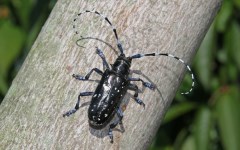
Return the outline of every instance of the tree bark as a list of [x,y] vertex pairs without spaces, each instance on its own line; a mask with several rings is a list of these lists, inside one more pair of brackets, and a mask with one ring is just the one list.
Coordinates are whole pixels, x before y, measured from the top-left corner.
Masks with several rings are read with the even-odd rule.
[[[186,69],[181,63],[169,57],[149,57],[133,60],[131,69],[142,73],[132,73],[132,77],[139,77],[156,85],[157,89],[153,91],[143,88],[141,84],[138,84],[142,91],[139,95],[146,105],[145,110],[132,99],[133,92],[129,92],[125,97],[121,106],[124,110],[123,126],[126,131],[122,133],[119,126],[113,131],[115,143],[111,144],[107,133],[108,127],[101,130],[96,130],[89,127],[87,113],[88,103],[92,97],[85,97],[81,99],[82,107],[71,117],[63,118],[62,114],[75,106],[79,92],[94,91],[97,85],[96,81],[78,81],[72,78],[73,73],[84,75],[92,68],[96,67],[103,70],[101,60],[95,53],[96,45],[103,50],[109,63],[113,63],[117,56],[115,51],[100,40],[110,43],[116,49],[114,35],[105,21],[100,19],[94,14],[86,14],[82,16],[78,24],[79,34],[75,35],[72,26],[76,14],[84,10],[94,8],[108,17],[116,27],[127,56],[133,54],[155,52],[169,53],[179,57],[190,63],[220,6],[220,0],[202,0],[198,1],[180,0],[161,1],[155,0],[143,0],[133,1],[125,0],[119,1],[111,0],[93,1],[79,0],[59,0],[56,4],[18,74],[14,80],[1,106],[0,113],[0,149],[137,149],[147,149],[151,143],[157,131],[167,109],[175,95],[185,73]],[[77,46],[75,41],[80,38],[80,35],[102,39],[83,40],[79,42],[84,48]],[[100,76],[93,74],[90,79],[99,80]]]

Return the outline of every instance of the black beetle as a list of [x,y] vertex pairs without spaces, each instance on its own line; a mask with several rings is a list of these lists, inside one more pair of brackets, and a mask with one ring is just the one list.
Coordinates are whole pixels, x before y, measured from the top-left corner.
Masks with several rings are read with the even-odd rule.
[[[75,108],[63,114],[63,117],[68,116],[74,113],[79,109],[80,101],[80,96],[93,96],[89,107],[88,112],[89,123],[91,127],[97,129],[101,129],[107,125],[111,120],[116,113],[118,117],[118,120],[110,124],[108,135],[113,143],[113,138],[112,129],[116,127],[117,125],[122,123],[123,114],[121,108],[119,107],[121,103],[123,98],[128,90],[132,90],[135,91],[134,98],[137,103],[145,107],[145,105],[142,100],[138,98],[138,89],[137,85],[130,83],[130,81],[141,81],[144,86],[153,90],[155,88],[153,84],[144,81],[140,78],[133,78],[129,77],[129,74],[132,60],[138,58],[146,56],[158,56],[156,55],[168,56],[174,58],[182,63],[186,66],[188,70],[191,74],[192,80],[192,85],[191,89],[187,92],[181,94],[189,94],[192,90],[194,86],[194,76],[189,66],[181,59],[177,57],[170,54],[164,53],[160,53],[138,54],[127,57],[125,55],[121,44],[118,38],[117,32],[108,18],[96,11],[91,11],[87,10],[77,15],[79,16],[84,13],[94,13],[105,19],[112,28],[117,41],[117,46],[120,51],[120,54],[114,63],[110,68],[108,64],[102,51],[98,48],[96,48],[96,53],[102,58],[104,68],[107,68],[103,73],[99,68],[94,68],[85,76],[73,74],[73,78],[80,80],[88,80],[93,71],[97,73],[102,76],[102,77],[95,91],[96,92],[81,92],[78,97],[78,100],[76,104]],[[76,20],[74,18],[74,23]],[[79,32],[74,32],[77,34]],[[75,28],[75,25],[72,26]]]

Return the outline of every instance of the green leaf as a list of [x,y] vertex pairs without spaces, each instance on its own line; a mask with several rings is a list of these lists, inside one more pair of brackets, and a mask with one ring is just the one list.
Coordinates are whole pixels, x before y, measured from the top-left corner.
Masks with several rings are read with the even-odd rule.
[[217,100],[216,107],[216,112],[218,124],[220,130],[220,134],[224,149],[229,150],[239,150],[240,148],[240,121],[240,111],[239,107],[240,105],[240,98],[239,93],[240,89],[236,87],[225,87],[225,88],[221,90],[215,100]]
[[178,148],[183,146],[182,145],[187,137],[188,137],[189,132],[187,128],[183,128],[177,135],[176,139],[175,137],[174,145],[174,149],[180,149]]
[[167,147],[151,147],[147,150],[172,150],[174,149],[170,146],[165,146]]
[[30,16],[32,9],[32,7],[35,2],[36,1],[28,0],[20,0],[22,1],[17,0],[13,0],[12,3],[15,9],[16,9],[17,15],[20,20],[22,26],[23,26],[26,32],[29,27],[29,22]]
[[182,147],[181,150],[196,150],[196,145],[195,144],[194,137],[191,135],[190,135],[186,138],[185,142],[184,142]]
[[240,10],[240,0],[233,0],[236,7],[237,6]]
[[230,83],[235,82],[238,80],[238,72],[237,68],[234,63],[233,63],[229,61],[226,67],[227,67],[228,81],[228,82],[232,82]]
[[194,64],[196,72],[197,75],[198,73],[198,79],[206,90],[210,90],[208,89],[212,87],[208,85],[212,82],[213,65],[212,63],[214,59],[215,46],[216,44],[215,37],[214,24],[212,24],[211,28],[210,28],[205,37],[198,51]]
[[240,56],[240,28],[239,24],[236,21],[232,21],[230,25],[229,30],[227,30],[226,35],[224,40],[224,44],[225,48],[228,52],[229,56],[228,55],[228,60],[229,60],[233,62],[237,65],[237,66],[240,71],[240,58],[239,60]]
[[227,27],[228,22],[233,13],[233,5],[231,1],[225,0],[224,0],[220,11],[217,16],[216,21],[216,25],[217,31],[222,32],[224,32]]
[[206,107],[202,107],[198,112],[196,117],[195,124],[194,137],[196,142],[196,146],[197,150],[206,150],[210,148],[209,143],[210,139],[211,123],[211,111]]
[[183,102],[181,103],[170,107],[170,108],[167,112],[163,122],[164,123],[162,124],[167,123],[186,113],[192,110],[196,107],[196,104],[194,103],[187,102]]
[[4,93],[5,92],[6,92],[5,86],[6,87],[5,79],[8,71],[14,60],[18,55],[22,48],[25,36],[24,32],[23,32],[17,27],[11,24],[10,22],[6,21],[0,27],[0,77],[2,82],[0,84],[4,84],[0,86],[0,92]]
[[228,60],[226,59],[228,59],[227,54],[227,50],[225,49],[218,49],[217,58],[218,61],[223,64],[227,63]]
[[[8,88],[7,83],[7,82],[4,77],[0,74],[0,93],[4,94],[5,93],[6,93]],[[1,103],[1,99],[0,101]]]

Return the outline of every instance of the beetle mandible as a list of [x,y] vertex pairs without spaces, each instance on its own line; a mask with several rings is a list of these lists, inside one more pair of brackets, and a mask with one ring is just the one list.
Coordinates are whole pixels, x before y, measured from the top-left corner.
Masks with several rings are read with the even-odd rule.
[[[132,90],[135,92],[134,96],[134,100],[145,108],[145,105],[142,100],[138,98],[138,86],[130,82],[133,81],[141,81],[144,86],[152,90],[156,87],[152,83],[146,82],[140,78],[133,78],[129,76],[131,64],[132,60],[147,56],[166,56],[171,57],[179,61],[186,66],[191,75],[192,80],[192,84],[191,89],[187,92],[180,94],[189,94],[192,90],[194,86],[194,76],[188,64],[178,57],[167,53],[155,53],[141,54],[137,54],[130,56],[125,56],[123,48],[121,43],[120,43],[116,29],[112,24],[108,18],[102,14],[96,11],[91,11],[87,10],[76,15],[79,16],[85,13],[93,13],[99,16],[103,19],[109,24],[113,31],[117,42],[117,46],[120,53],[113,65],[109,66],[103,53],[99,48],[96,48],[96,53],[99,55],[103,62],[103,67],[106,68],[104,72],[97,68],[91,69],[87,75],[83,76],[76,74],[71,75],[76,79],[87,81],[91,75],[94,71],[102,77],[95,91],[96,92],[82,92],[79,94],[77,102],[74,109],[70,110],[63,114],[63,117],[68,116],[74,113],[79,109],[80,103],[80,97],[85,96],[92,96],[92,98],[88,111],[89,125],[93,128],[97,129],[101,129],[105,127],[111,120],[115,114],[117,114],[118,120],[114,122],[109,125],[108,135],[110,138],[112,144],[113,141],[113,136],[112,129],[116,127],[117,125],[122,123],[123,113],[120,107],[121,102],[127,91],[128,90]],[[73,21],[75,22],[77,19],[76,17]],[[75,33],[78,34],[77,30]],[[75,25],[72,26],[75,28]]]

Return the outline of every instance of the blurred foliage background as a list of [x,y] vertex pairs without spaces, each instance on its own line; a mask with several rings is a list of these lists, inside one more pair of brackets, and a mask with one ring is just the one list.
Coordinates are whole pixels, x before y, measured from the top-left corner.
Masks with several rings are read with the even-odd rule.
[[[191,95],[185,96],[178,94],[177,95],[166,115],[161,127],[158,132],[156,137],[149,149],[152,150],[170,150],[174,149],[179,150],[240,150],[240,88],[239,84],[240,78],[240,0],[224,0],[220,11],[214,22],[208,32],[193,62],[193,69],[196,75],[197,81],[196,87]],[[0,3],[0,102],[2,101],[15,76],[48,16],[57,0],[1,0]],[[182,87],[189,87],[191,82],[187,77],[183,83]]]

